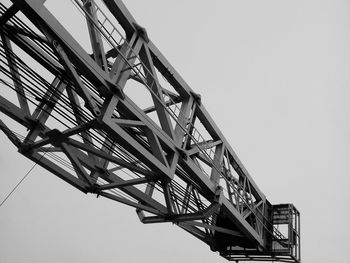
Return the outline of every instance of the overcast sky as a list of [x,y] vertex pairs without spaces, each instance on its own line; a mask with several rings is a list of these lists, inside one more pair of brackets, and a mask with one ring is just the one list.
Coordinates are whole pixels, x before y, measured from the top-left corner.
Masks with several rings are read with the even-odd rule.
[[[192,88],[202,95],[202,101],[258,185],[271,203],[293,203],[301,213],[302,261],[306,263],[327,262],[348,263],[350,247],[349,237],[350,163],[350,1],[333,0],[329,1],[322,0],[286,1],[282,0],[228,1],[183,0],[171,1],[150,0],[146,1],[128,0],[125,4],[138,22],[147,29],[148,35]],[[171,263],[188,262],[215,263],[226,261],[211,250],[206,245],[172,224],[143,225],[139,221],[134,209],[115,202],[82,193],[39,167],[35,168],[14,194],[0,209],[0,262],[9,263],[22,262],[51,263],[72,262],[135,262]],[[0,133],[0,165],[1,169],[0,188],[0,201],[34,164],[20,156],[4,135]],[[66,11],[60,1],[61,11]],[[74,19],[65,22],[73,23]]]

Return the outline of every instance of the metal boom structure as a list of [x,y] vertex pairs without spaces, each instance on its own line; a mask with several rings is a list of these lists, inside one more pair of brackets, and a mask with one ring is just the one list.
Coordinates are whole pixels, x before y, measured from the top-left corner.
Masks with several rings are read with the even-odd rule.
[[44,0],[12,0],[6,5],[0,4],[0,57],[1,85],[0,108],[1,114],[0,129],[17,148],[19,152],[84,193],[93,193],[136,208],[137,215],[143,223],[172,222],[204,242],[226,259],[234,261],[254,260],[267,261],[300,262],[300,230],[299,211],[291,204],[272,205],[258,187],[212,119],[201,102],[201,97],[190,88],[148,37],[146,30],[139,25],[120,0],[71,0],[72,7],[79,11],[79,18],[84,20],[91,44],[89,50],[76,40],[49,10]]

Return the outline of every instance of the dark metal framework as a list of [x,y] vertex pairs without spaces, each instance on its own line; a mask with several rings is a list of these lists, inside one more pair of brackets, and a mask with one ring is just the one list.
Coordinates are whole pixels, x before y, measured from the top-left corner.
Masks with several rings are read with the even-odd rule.
[[[262,260],[292,262],[300,262],[300,231],[299,212],[291,205],[271,205],[255,183],[202,104],[200,96],[191,89],[147,36],[146,30],[139,26],[120,0],[71,0],[72,4],[79,12],[86,23],[92,51],[86,51],[49,10],[44,0],[12,0],[11,4],[0,6],[0,23],[1,31],[0,54],[1,85],[0,107],[1,115],[0,128],[18,149],[20,153],[37,163],[84,193],[94,193],[136,208],[137,213],[142,223],[173,222],[205,243],[229,260]],[[287,225],[287,232],[280,231],[279,225]]]

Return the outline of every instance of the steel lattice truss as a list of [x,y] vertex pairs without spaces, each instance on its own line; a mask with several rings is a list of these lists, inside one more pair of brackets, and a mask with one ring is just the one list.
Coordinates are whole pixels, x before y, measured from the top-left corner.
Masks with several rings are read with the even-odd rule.
[[[92,0],[71,1],[86,24],[91,46],[91,52],[86,51],[47,8],[43,0],[13,0],[8,6],[1,4],[0,81],[1,90],[0,103],[1,118],[0,128],[18,149],[20,153],[32,160],[83,192],[92,193],[135,207],[140,220],[144,223],[173,222],[201,240],[230,260],[278,260],[288,262],[300,262],[299,239],[299,213],[292,205],[272,206],[259,189],[201,103],[201,97],[191,89],[150,40],[145,29],[140,26],[119,0],[96,1]],[[282,234],[275,226],[286,223],[289,230]]]

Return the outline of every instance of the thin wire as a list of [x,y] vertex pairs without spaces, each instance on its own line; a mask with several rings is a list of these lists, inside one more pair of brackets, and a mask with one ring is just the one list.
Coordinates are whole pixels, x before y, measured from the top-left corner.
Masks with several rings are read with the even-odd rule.
[[38,162],[35,162],[35,163],[31,168],[24,176],[16,185],[11,191],[5,198],[1,203],[0,206],[1,207],[8,199],[14,192],[19,186],[26,178],[31,172],[35,167],[40,160],[44,157],[47,152],[46,152],[39,158]]
[[7,200],[18,187],[30,173],[33,170],[37,163],[35,163],[32,167],[25,175],[17,184],[12,190],[1,203],[0,206],[1,207]]

